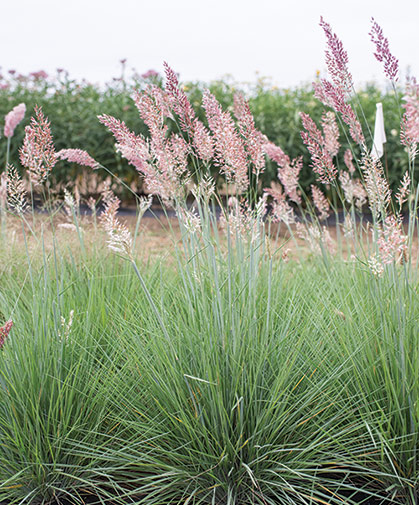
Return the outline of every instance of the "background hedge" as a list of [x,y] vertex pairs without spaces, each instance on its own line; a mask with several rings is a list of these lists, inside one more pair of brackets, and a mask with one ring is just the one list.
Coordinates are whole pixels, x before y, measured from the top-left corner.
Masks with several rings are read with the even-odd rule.
[[[22,124],[17,127],[11,144],[10,159],[18,167],[18,151],[23,139],[24,129],[36,104],[41,106],[51,122],[56,148],[82,148],[137,190],[141,191],[136,170],[115,152],[113,137],[97,119],[98,114],[109,114],[125,121],[128,126],[137,133],[147,134],[147,129],[138,114],[130,95],[133,87],[141,88],[152,82],[162,85],[161,75],[151,71],[142,77],[137,75],[113,79],[110,83],[101,86],[68,78],[67,72],[59,71],[56,76],[47,78],[33,74],[29,76],[13,75],[0,81],[0,118],[4,116],[12,107],[23,101],[27,107],[27,114]],[[287,89],[279,89],[271,85],[269,80],[263,78],[251,85],[240,85],[227,78],[207,84],[200,82],[187,82],[184,86],[199,116],[204,119],[200,104],[203,90],[208,86],[225,108],[232,108],[234,93],[241,89],[247,96],[258,128],[292,157],[303,155],[304,165],[301,175],[301,185],[306,190],[315,179],[310,166],[310,158],[300,136],[301,123],[299,116],[300,110],[309,113],[317,123],[320,119],[325,107],[313,96],[310,85]],[[401,110],[393,91],[380,89],[376,84],[369,84],[360,90],[353,104],[360,116],[368,143],[372,144],[369,128],[373,130],[377,102],[383,102],[387,140],[384,163],[393,189],[407,168],[407,156],[399,142]],[[54,170],[54,184],[61,182],[68,184],[87,174],[79,167],[59,162]],[[276,166],[269,162],[262,182],[267,187],[276,177]],[[342,146],[337,164],[343,167],[343,154],[348,145],[343,129],[341,135]],[[6,139],[0,140],[0,159],[4,161],[6,154]],[[107,173],[100,173],[98,178],[105,177]]]

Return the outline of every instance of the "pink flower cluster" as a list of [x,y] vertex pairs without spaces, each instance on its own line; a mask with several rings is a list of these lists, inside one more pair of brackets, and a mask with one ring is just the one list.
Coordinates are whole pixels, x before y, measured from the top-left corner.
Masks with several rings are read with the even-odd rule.
[[345,92],[349,93],[353,86],[352,81],[352,77],[348,69],[348,62],[349,62],[347,53],[343,46],[342,42],[332,30],[330,25],[324,21],[322,16],[320,20],[320,25],[323,29],[326,36],[328,50],[325,51],[326,59],[326,63],[330,77],[336,86],[341,88]]
[[280,147],[271,142],[268,142],[264,144],[263,148],[266,155],[278,164],[278,177],[284,187],[285,193],[291,200],[297,204],[301,204],[301,197],[298,189],[299,185],[299,176],[302,166],[302,157],[299,157],[292,160],[284,153]]
[[22,148],[20,150],[20,159],[23,166],[28,169],[32,182],[36,184],[39,184],[46,180],[53,167],[55,166],[57,159],[53,143],[49,121],[44,115],[40,107],[35,107],[35,118],[32,116],[30,125],[25,128],[25,136]]
[[322,220],[326,219],[330,214],[330,207],[329,203],[327,199],[319,188],[311,184],[311,191],[314,204],[319,213],[319,219]]
[[407,82],[406,89],[406,93],[404,98],[406,102],[403,106],[405,110],[402,121],[401,128],[401,140],[402,144],[408,147],[412,152],[416,153],[416,145],[419,141],[419,86],[415,78],[413,78]]
[[244,141],[245,147],[252,165],[253,173],[259,175],[264,172],[265,166],[264,145],[267,141],[266,136],[256,129],[253,116],[250,110],[249,104],[241,93],[236,93],[234,96],[234,112],[238,122],[238,127],[241,135]]
[[398,61],[390,52],[388,39],[384,37],[382,29],[374,19],[374,18],[371,19],[372,25],[371,32],[369,33],[371,40],[376,46],[376,51],[374,55],[378,61],[384,63],[384,72],[387,77],[391,80],[397,81],[399,68]]
[[303,126],[306,131],[301,131],[301,136],[304,143],[307,147],[310,153],[312,160],[312,167],[315,173],[317,173],[321,182],[326,183],[330,183],[334,181],[337,175],[337,171],[333,163],[332,157],[330,153],[326,148],[326,144],[322,134],[314,122],[308,114],[300,112],[300,116],[302,120]]
[[339,180],[344,193],[345,199],[350,205],[355,205],[357,209],[361,210],[363,206],[367,201],[367,194],[360,180],[352,178],[349,173],[345,171],[341,171],[339,176]]
[[365,183],[365,187],[368,198],[370,208],[374,216],[375,215],[384,214],[385,211],[390,202],[391,194],[388,182],[385,176],[383,167],[380,161],[366,154],[363,159],[362,168]]
[[350,175],[354,174],[355,170],[355,167],[353,163],[353,157],[352,153],[350,149],[347,149],[344,154],[344,162],[349,171]]
[[330,82],[323,78],[321,81],[313,84],[315,92],[315,97],[317,98],[326,106],[332,107],[336,113],[340,113],[343,121],[349,126],[350,135],[355,142],[361,146],[365,146],[365,139],[362,130],[362,128],[351,105],[346,102],[343,91],[340,86],[335,86]]
[[13,324],[12,320],[8,320],[1,328],[0,326],[0,350],[4,345],[6,340],[10,332],[13,325]]
[[267,188],[264,190],[265,194],[269,195],[273,198],[272,209],[273,222],[283,222],[287,225],[293,224],[295,222],[296,218],[294,211],[290,204],[286,201],[286,196],[283,192],[281,186],[278,184],[272,183],[270,188]]
[[92,169],[96,169],[99,167],[99,163],[94,160],[86,151],[79,149],[63,149],[56,154],[57,158],[62,160],[66,160],[72,163],[76,163],[82,166],[91,167]]
[[5,119],[4,136],[7,138],[12,138],[15,129],[19,123],[23,120],[26,110],[26,106],[23,102],[13,108],[6,116]]
[[222,110],[221,106],[214,96],[206,89],[203,98],[203,106],[205,110],[209,126],[214,138],[214,156],[216,164],[220,167],[221,172],[224,173],[228,182],[235,184],[237,192],[240,193],[246,190],[249,184],[248,171],[247,156],[243,140],[238,133],[231,115],[227,112]]
[[408,237],[404,234],[401,219],[397,218],[393,215],[386,216],[386,218],[382,228],[380,231],[380,235],[378,241],[378,245],[381,259],[384,264],[388,264],[405,257],[407,250],[407,241]]
[[336,122],[335,115],[333,112],[330,111],[323,114],[321,120],[324,136],[325,143],[324,144],[326,150],[332,158],[338,154],[340,148],[339,137],[339,130],[338,126]]

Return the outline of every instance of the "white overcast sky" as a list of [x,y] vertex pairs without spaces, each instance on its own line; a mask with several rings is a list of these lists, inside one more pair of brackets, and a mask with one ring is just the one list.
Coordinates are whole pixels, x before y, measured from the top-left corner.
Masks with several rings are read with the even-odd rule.
[[161,70],[164,59],[180,74],[181,80],[211,80],[231,73],[237,81],[254,81],[256,71],[263,75],[272,77],[275,84],[286,87],[312,80],[317,69],[324,70],[324,36],[318,24],[320,15],[324,16],[343,41],[350,58],[350,67],[357,83],[382,78],[381,68],[372,55],[372,46],[368,36],[371,15],[375,17],[389,39],[391,51],[399,58],[402,71],[410,66],[412,74],[419,75],[419,0],[184,0],[0,0],[1,11],[0,47],[2,72],[12,68],[23,73],[43,69],[50,73],[59,67],[69,70],[72,76],[95,82],[103,82],[119,74],[119,60],[127,57],[129,67],[134,67],[141,73],[151,69]]

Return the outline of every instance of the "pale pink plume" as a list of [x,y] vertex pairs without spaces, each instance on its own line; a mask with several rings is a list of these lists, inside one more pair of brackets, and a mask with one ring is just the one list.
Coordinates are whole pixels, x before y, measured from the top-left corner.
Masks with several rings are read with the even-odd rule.
[[336,179],[337,171],[333,163],[332,157],[325,147],[325,140],[322,134],[311,117],[307,114],[301,112],[300,115],[305,131],[301,131],[301,135],[303,142],[307,147],[311,155],[313,171],[319,176],[319,180],[324,183],[331,183]]
[[350,134],[353,140],[358,144],[364,147],[365,145],[365,139],[362,130],[362,128],[357,118],[355,113],[350,104],[346,102],[343,90],[339,87],[324,79],[319,82],[313,83],[315,93],[315,97],[319,99],[325,106],[332,107],[335,111],[337,113],[341,114],[342,119],[349,127]]
[[397,81],[399,68],[398,61],[390,51],[389,46],[388,39],[384,35],[382,29],[374,19],[374,18],[371,19],[372,27],[370,33],[371,41],[376,45],[376,51],[374,55],[379,62],[383,63],[384,67],[384,72],[387,77],[391,80]]
[[41,108],[36,106],[35,109],[35,117],[31,118],[30,125],[25,128],[25,136],[22,148],[20,150],[20,159],[22,164],[29,172],[32,182],[39,184],[45,181],[56,163],[57,159],[52,137],[49,120],[44,115]]
[[330,207],[329,203],[327,199],[320,189],[314,185],[311,185],[311,189],[313,201],[315,206],[319,213],[319,219],[322,220],[326,219],[330,214]]
[[17,126],[23,119],[25,115],[26,110],[26,106],[23,102],[13,108],[5,117],[4,137],[10,138],[14,135],[14,131]]
[[58,159],[65,160],[82,166],[91,167],[92,169],[96,169],[99,167],[99,163],[94,160],[86,151],[79,149],[64,149],[59,151],[56,155]]
[[214,136],[215,160],[216,164],[225,175],[228,182],[235,184],[239,194],[248,188],[249,181],[248,176],[248,167],[247,156],[244,143],[241,137],[237,131],[233,120],[231,116],[228,112],[222,110],[221,106],[214,96],[206,89],[203,98],[203,106],[205,110],[209,126]]
[[335,85],[341,89],[345,93],[349,93],[353,87],[352,78],[348,68],[348,62],[349,62],[347,53],[343,46],[342,42],[332,30],[330,25],[321,17],[320,20],[320,25],[323,29],[326,36],[327,44],[328,49],[325,52],[327,68],[330,76]]
[[13,325],[13,321],[12,320],[8,320],[1,328],[0,326],[0,349],[3,347],[8,336]]

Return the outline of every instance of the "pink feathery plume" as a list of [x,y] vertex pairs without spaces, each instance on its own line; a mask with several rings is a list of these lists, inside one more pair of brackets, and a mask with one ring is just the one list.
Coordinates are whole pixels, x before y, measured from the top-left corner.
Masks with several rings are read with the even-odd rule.
[[171,97],[175,113],[179,116],[180,124],[183,131],[188,132],[192,129],[195,118],[195,113],[189,100],[184,91],[180,87],[177,75],[169,65],[164,61],[165,74],[166,76],[166,86],[165,86],[167,94]]
[[324,105],[332,107],[336,113],[340,113],[343,121],[349,126],[349,131],[352,138],[356,143],[362,146],[365,146],[365,140],[360,123],[357,118],[355,113],[350,104],[346,103],[344,95],[341,88],[333,85],[333,84],[325,79],[323,79],[319,82],[313,83],[315,93],[315,97],[319,99]]
[[332,156],[332,158],[338,154],[340,148],[339,137],[339,129],[335,119],[335,114],[330,111],[322,114],[322,126],[324,135],[325,143],[325,148],[328,153]]
[[141,137],[131,132],[124,122],[117,119],[109,115],[98,116],[99,121],[107,127],[112,133],[117,141],[116,146],[116,150],[132,165],[141,173],[145,171],[150,155],[148,146],[145,140]]
[[216,163],[225,175],[228,182],[236,184],[238,193],[246,190],[249,183],[247,157],[244,143],[235,128],[234,122],[230,114],[222,110],[221,106],[214,96],[206,89],[203,98],[203,106],[205,110],[209,126],[213,134],[214,138],[215,155]]
[[209,131],[202,122],[195,118],[193,125],[193,146],[197,155],[201,160],[205,162],[209,162],[212,158],[214,154],[214,143]]
[[319,129],[309,115],[304,113],[299,113],[302,120],[303,126],[306,131],[301,131],[301,135],[303,142],[307,147],[311,155],[313,171],[318,174],[320,181],[324,183],[331,183],[336,179],[337,171],[333,163],[332,158],[325,146],[325,141]]
[[278,177],[284,187],[285,192],[288,197],[297,204],[301,204],[301,197],[298,190],[299,182],[299,176],[302,166],[302,157],[295,158],[291,161],[289,156],[284,153],[280,147],[271,142],[263,144],[264,153],[278,164]]
[[384,37],[383,31],[374,18],[371,18],[372,27],[370,33],[371,41],[376,45],[376,51],[374,55],[378,61],[384,64],[384,72],[387,77],[391,80],[397,82],[398,78],[399,67],[398,60],[390,52],[388,39]]
[[330,207],[329,203],[327,199],[319,188],[314,185],[311,185],[311,191],[314,204],[319,213],[319,219],[322,220],[326,219],[330,214]]
[[12,320],[8,320],[1,328],[0,326],[0,350],[4,345],[6,340],[10,332],[13,325],[13,321]]
[[255,174],[259,174],[263,173],[266,164],[263,147],[267,140],[266,136],[256,129],[253,116],[250,110],[249,104],[241,93],[236,93],[234,96],[234,113],[238,121],[238,127],[244,141],[245,147],[253,167],[253,171]]
[[168,64],[164,62],[165,73],[166,77],[166,92],[174,111],[179,118],[179,122],[182,130],[190,135],[197,157],[207,163],[213,157],[214,151],[213,141],[209,132],[202,122],[198,120],[191,104],[185,92],[181,89],[177,75]]
[[36,106],[35,109],[35,118],[32,116],[30,125],[25,128],[25,135],[23,145],[20,151],[20,159],[22,164],[29,172],[32,182],[39,184],[45,181],[56,163],[57,159],[52,137],[49,120],[44,115],[41,108]]
[[79,165],[89,167],[93,169],[97,169],[99,167],[99,163],[92,158],[86,151],[79,149],[63,149],[56,154],[57,158],[62,160],[66,160],[72,163],[76,163]]
[[283,192],[281,186],[277,183],[272,183],[270,188],[264,188],[264,194],[271,196],[273,198],[272,207],[272,217],[274,222],[283,222],[287,225],[293,224],[295,222],[296,218],[294,211],[290,204],[286,201],[286,196]]
[[386,264],[392,263],[393,261],[397,261],[405,256],[407,249],[407,245],[408,237],[404,233],[401,219],[396,217],[393,215],[388,215],[385,219],[383,226],[379,233],[379,237],[377,242],[382,262]]
[[288,163],[290,162],[290,160],[289,156],[285,154],[283,150],[278,146],[272,142],[268,142],[264,144],[264,151],[267,156],[272,160],[276,162],[279,166],[283,166]]
[[347,149],[344,154],[344,162],[349,171],[350,174],[354,174],[355,170],[355,167],[353,163],[353,157],[352,153],[350,149]]
[[330,76],[335,85],[340,88],[344,92],[349,93],[353,86],[352,77],[348,69],[348,63],[349,61],[347,53],[343,46],[342,42],[332,30],[330,25],[324,21],[323,16],[320,19],[320,25],[323,29],[326,36],[328,49],[325,51],[327,68]]
[[11,138],[13,135],[15,129],[19,123],[23,120],[26,110],[26,106],[23,102],[13,108],[5,117],[4,137]]
[[403,106],[405,110],[401,125],[401,140],[402,144],[408,147],[415,152],[416,150],[416,145],[419,141],[419,86],[415,78],[413,78],[407,82],[406,89],[406,93],[403,99],[407,102]]
[[391,191],[389,187],[389,184],[385,176],[383,167],[380,160],[373,158],[369,155],[364,155],[362,163],[362,171],[364,176],[365,188],[368,197],[369,205],[373,215],[384,214],[390,202],[391,196]]

